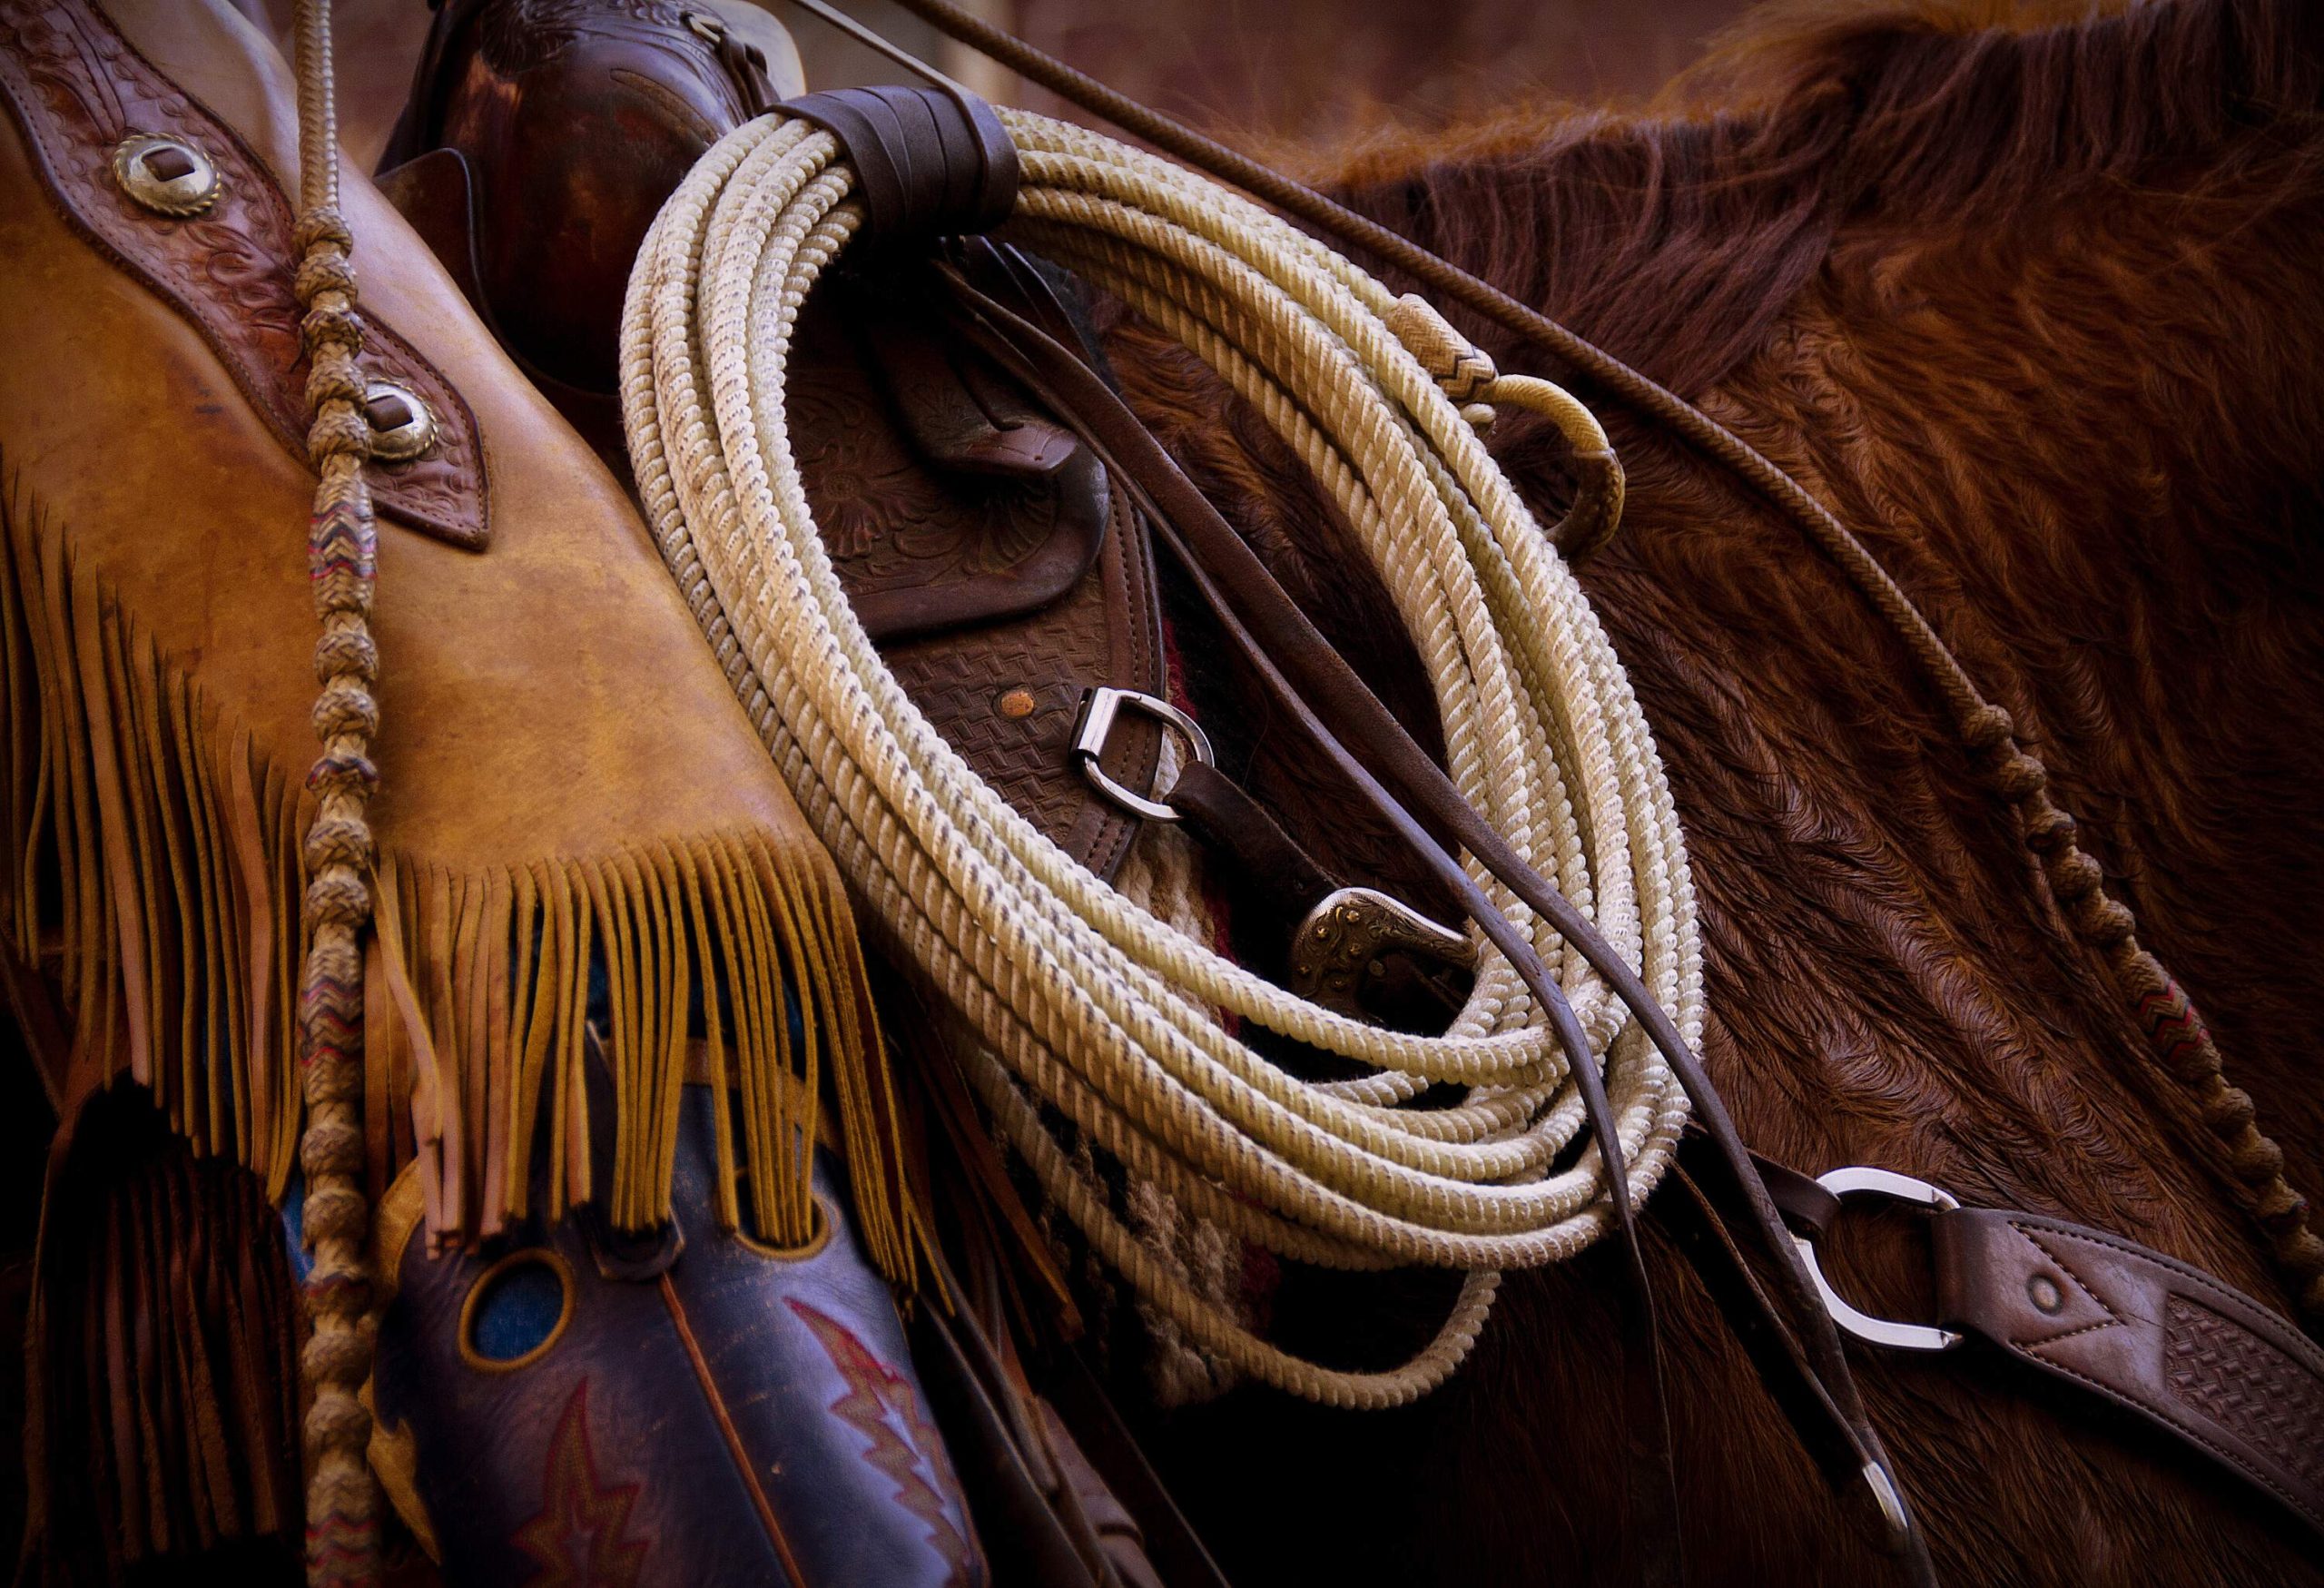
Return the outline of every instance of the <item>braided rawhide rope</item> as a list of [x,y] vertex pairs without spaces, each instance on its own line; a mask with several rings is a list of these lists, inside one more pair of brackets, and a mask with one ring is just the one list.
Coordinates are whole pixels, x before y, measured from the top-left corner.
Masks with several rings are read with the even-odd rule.
[[[1551,1173],[1585,1113],[1542,1011],[1489,944],[1468,1007],[1441,1039],[1386,1032],[1294,998],[1137,909],[1051,843],[969,768],[906,697],[857,622],[815,528],[786,429],[783,383],[801,305],[863,221],[835,139],[803,121],[761,118],[707,153],[658,218],[633,273],[623,332],[623,394],[635,476],[661,548],[784,775],[859,894],[970,1029],[969,1076],[1004,1133],[1102,1256],[1204,1347],[1275,1386],[1331,1405],[1387,1406],[1426,1393],[1473,1344],[1502,1268],[1568,1258],[1610,1228],[1600,1156]],[[1529,863],[1559,883],[1697,1043],[1704,1013],[1695,906],[1681,833],[1651,738],[1620,665],[1572,576],[1415,348],[1469,400],[1541,407],[1582,447],[1606,444],[1584,409],[1547,383],[1498,378],[1438,319],[1275,218],[1188,172],[1063,123],[1002,110],[1023,168],[1011,232],[1117,294],[1202,355],[1282,433],[1334,495],[1381,572],[1434,684],[1454,782]],[[1078,1175],[1039,1118],[1043,1103],[1202,1218],[1295,1259],[1351,1269],[1430,1264],[1471,1271],[1452,1317],[1412,1362],[1384,1373],[1332,1371],[1254,1337],[1159,1265]],[[1687,1104],[1660,1056],[1582,958],[1542,929],[1539,943],[1603,1064],[1633,1196],[1644,1196],[1666,1168]],[[1232,1035],[1221,1011],[1370,1067],[1362,1080],[1308,1084]],[[1471,1087],[1460,1107],[1420,1112],[1399,1107],[1439,1080]],[[1533,917],[1478,866],[1491,900],[1526,931]]]
[[352,242],[340,212],[330,0],[299,0],[295,19],[300,181],[296,293],[305,311],[301,332],[310,365],[306,394],[313,417],[307,444],[319,478],[308,538],[310,577],[321,631],[314,652],[320,691],[312,719],[323,749],[308,779],[318,804],[305,842],[304,930],[308,942],[299,989],[300,1056],[307,1115],[299,1151],[304,1178],[303,1228],[313,1259],[304,1289],[313,1329],[300,1358],[310,1403],[305,1420],[307,1575],[315,1586],[367,1583],[378,1579],[377,1490],[366,1457],[372,1420],[359,1397],[373,1356],[362,1104],[364,980],[360,935],[369,918],[372,843],[365,812],[377,775],[368,755],[379,717],[371,692],[378,662],[369,624],[375,579],[376,527],[362,469],[371,444],[359,356],[363,337],[349,258]]
[[2224,1076],[2222,1056],[2201,1012],[2159,958],[2137,941],[2135,916],[2105,888],[2102,867],[2080,846],[2073,818],[2049,800],[2047,768],[2018,738],[2011,714],[1987,698],[1916,606],[1858,538],[1824,504],[1769,459],[1700,409],[1547,316],[1372,220],[1125,96],[946,0],[896,0],[905,10],[1061,98],[1409,275],[1445,303],[1457,303],[1544,352],[1602,393],[1676,435],[1773,507],[1835,565],[1878,614],[1937,693],[1985,788],[2020,814],[2019,831],[2074,936],[2101,957],[2163,1070],[2186,1090],[2225,1156],[2237,1195],[2264,1237],[2283,1283],[2311,1330],[2324,1324],[2324,1240],[2309,1225],[2309,1201],[2284,1179],[2281,1148],[2258,1127],[2252,1100]]

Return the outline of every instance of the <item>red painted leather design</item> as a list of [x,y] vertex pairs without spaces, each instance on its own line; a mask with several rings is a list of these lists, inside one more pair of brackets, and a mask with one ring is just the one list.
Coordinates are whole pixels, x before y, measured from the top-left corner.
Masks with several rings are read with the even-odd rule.
[[925,1414],[911,1378],[884,1362],[842,1323],[797,1297],[787,1297],[786,1305],[808,1327],[850,1388],[830,1409],[870,1441],[864,1458],[895,1484],[895,1502],[928,1524],[931,1543],[951,1566],[957,1580],[967,1581],[972,1570],[972,1551],[947,1511],[946,1497],[958,1489],[941,1438]]
[[629,1536],[630,1514],[643,1487],[639,1483],[609,1484],[602,1480],[589,1435],[586,1378],[576,1384],[558,1420],[549,1448],[543,1482],[544,1509],[516,1533],[517,1546],[537,1562],[543,1573],[533,1578],[528,1588],[637,1588],[650,1544]]

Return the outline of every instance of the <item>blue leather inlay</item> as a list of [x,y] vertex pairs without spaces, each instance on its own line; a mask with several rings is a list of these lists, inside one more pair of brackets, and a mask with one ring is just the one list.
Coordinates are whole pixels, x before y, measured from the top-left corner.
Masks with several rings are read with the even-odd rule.
[[477,1355],[488,1361],[506,1362],[519,1358],[548,1338],[566,1307],[563,1277],[545,1262],[517,1263],[491,1278],[476,1300],[470,1325],[470,1344]]

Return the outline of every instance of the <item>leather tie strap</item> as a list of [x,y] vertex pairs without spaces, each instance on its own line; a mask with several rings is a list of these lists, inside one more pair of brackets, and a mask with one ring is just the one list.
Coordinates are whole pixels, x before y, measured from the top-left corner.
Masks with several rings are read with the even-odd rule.
[[2137,1416],[2274,1498],[2313,1530],[2324,1534],[2324,1352],[2271,1311],[2205,1273],[2120,1236],[2014,1209],[1961,1208],[1934,1214],[1931,1224],[1941,1317],[2036,1370]]
[[1008,217],[1016,202],[1019,171],[1016,147],[990,104],[975,95],[954,90],[886,85],[820,92],[783,103],[777,110],[822,127],[836,138],[858,178],[857,192],[866,214],[860,240],[881,247],[990,230]]

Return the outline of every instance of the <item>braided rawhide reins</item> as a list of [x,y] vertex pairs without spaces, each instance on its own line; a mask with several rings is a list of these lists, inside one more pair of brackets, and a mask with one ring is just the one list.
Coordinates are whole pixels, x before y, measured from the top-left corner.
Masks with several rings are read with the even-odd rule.
[[305,310],[301,333],[310,365],[306,394],[313,417],[307,445],[320,476],[308,535],[310,577],[321,631],[314,653],[320,689],[312,720],[323,749],[308,779],[318,804],[306,839],[302,919],[307,945],[299,984],[299,1050],[307,1115],[299,1151],[304,1177],[303,1229],[314,1259],[304,1287],[313,1330],[300,1359],[310,1402],[305,1418],[307,1575],[313,1585],[370,1583],[378,1577],[377,1488],[366,1458],[372,1417],[359,1398],[373,1357],[365,1174],[363,930],[370,920],[372,840],[365,812],[377,776],[368,753],[378,726],[376,648],[369,627],[376,573],[376,524],[362,469],[370,449],[350,232],[340,211],[330,0],[299,0],[295,15],[300,181],[296,295]]

